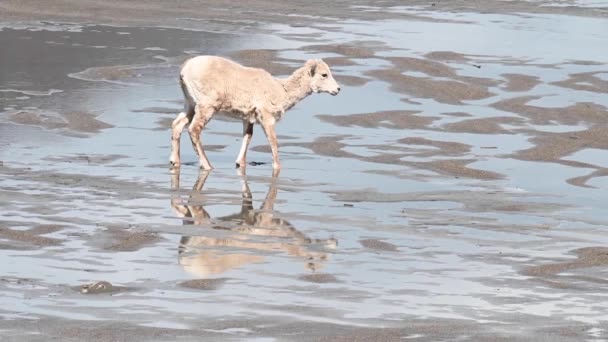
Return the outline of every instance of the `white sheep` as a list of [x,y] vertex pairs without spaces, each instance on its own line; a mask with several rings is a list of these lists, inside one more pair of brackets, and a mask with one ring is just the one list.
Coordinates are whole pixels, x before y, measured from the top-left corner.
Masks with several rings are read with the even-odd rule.
[[184,111],[179,114],[172,124],[172,150],[169,163],[174,167],[180,167],[180,136],[186,124],[195,151],[202,169],[210,170],[212,167],[203,149],[200,139],[201,131],[216,112],[222,112],[243,119],[243,142],[236,161],[237,167],[246,167],[246,153],[252,137],[254,122],[260,123],[268,139],[272,151],[273,169],[280,169],[275,125],[291,107],[313,92],[327,92],[336,96],[341,89],[334,79],[328,65],[320,59],[310,59],[287,79],[277,79],[263,69],[246,67],[224,58],[213,56],[197,56],[186,61],[181,68],[180,83],[185,99]]

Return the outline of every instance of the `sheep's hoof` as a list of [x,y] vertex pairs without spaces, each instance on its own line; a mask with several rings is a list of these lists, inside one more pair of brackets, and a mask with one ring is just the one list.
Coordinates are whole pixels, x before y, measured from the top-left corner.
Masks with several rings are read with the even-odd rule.
[[169,163],[172,168],[179,168],[180,166],[180,162],[178,161],[170,161]]

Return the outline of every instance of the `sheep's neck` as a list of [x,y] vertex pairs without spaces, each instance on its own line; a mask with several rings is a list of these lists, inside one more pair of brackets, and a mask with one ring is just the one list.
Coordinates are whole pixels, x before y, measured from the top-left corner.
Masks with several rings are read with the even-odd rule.
[[287,101],[284,106],[284,110],[288,110],[300,101],[312,93],[312,90],[310,86],[310,77],[307,68],[302,67],[297,70],[288,78],[280,81],[287,94]]

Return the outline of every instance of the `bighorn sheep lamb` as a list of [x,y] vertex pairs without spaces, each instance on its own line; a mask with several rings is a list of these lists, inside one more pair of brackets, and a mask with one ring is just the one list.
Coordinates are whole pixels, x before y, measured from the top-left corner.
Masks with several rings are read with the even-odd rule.
[[336,96],[341,89],[333,77],[328,65],[320,59],[310,59],[287,79],[276,79],[263,69],[246,67],[224,58],[213,56],[197,56],[186,61],[181,68],[180,83],[185,99],[184,111],[179,114],[172,124],[172,149],[170,162],[173,167],[180,167],[180,136],[186,124],[195,151],[199,159],[201,169],[213,169],[200,142],[201,131],[216,112],[222,112],[243,119],[243,142],[236,161],[237,167],[245,167],[247,149],[252,137],[254,122],[260,123],[268,139],[272,151],[273,169],[280,169],[275,125],[283,116],[285,112],[311,93],[326,92]]

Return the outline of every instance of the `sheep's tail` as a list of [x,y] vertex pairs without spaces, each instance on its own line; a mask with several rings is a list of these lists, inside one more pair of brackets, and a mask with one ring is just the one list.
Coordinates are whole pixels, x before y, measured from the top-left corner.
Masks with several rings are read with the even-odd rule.
[[183,74],[180,72],[179,78],[179,82],[183,95],[186,100],[188,100],[188,92],[186,83],[185,83]]
[[196,102],[192,94],[191,89],[188,84],[184,77],[183,71],[180,71],[179,80],[180,86],[184,97],[185,103],[184,109],[187,113],[188,112],[193,108]]

